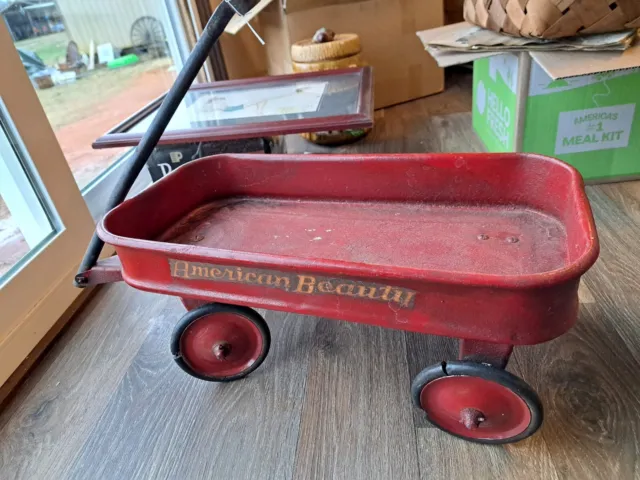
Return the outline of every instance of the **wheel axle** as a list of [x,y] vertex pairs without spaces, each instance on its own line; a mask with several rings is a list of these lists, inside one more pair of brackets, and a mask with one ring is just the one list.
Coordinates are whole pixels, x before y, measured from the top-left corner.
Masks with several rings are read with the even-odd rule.
[[467,429],[472,430],[479,428],[480,424],[486,420],[486,418],[482,412],[476,409],[472,408],[464,408],[460,413],[461,420]]
[[228,357],[231,352],[231,345],[226,342],[221,342],[214,345],[212,349],[214,356],[219,360],[223,361]]

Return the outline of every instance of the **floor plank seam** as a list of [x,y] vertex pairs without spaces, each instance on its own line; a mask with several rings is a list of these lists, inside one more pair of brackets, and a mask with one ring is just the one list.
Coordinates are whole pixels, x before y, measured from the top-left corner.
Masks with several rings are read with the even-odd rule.
[[[296,446],[294,454],[293,459],[291,470],[291,480],[295,480],[295,472],[297,468],[299,450],[300,446],[302,431],[302,425],[304,417],[304,411],[306,407],[306,402],[308,390],[309,364],[309,358],[307,361],[307,366],[304,378],[303,394],[301,400],[302,404],[300,408],[300,412],[298,421],[297,430]],[[288,313],[285,318],[286,319],[293,314]],[[307,351],[307,355],[311,354]]]
[[[414,443],[416,456],[416,460],[418,476],[418,480],[429,477],[423,472],[420,460],[419,428],[416,424],[415,419],[415,415],[411,411],[411,421],[413,424]],[[409,382],[408,389],[410,395],[411,393],[411,387],[412,381],[410,368],[409,349],[407,338],[407,332],[402,332],[407,371],[407,377]],[[413,400],[411,397],[411,410],[416,408],[413,404]]]
[[[544,436],[544,432],[542,428],[536,434],[540,436],[546,452],[554,472],[557,479],[561,479],[566,477],[565,475],[561,475],[548,444],[547,440]],[[525,371],[524,367],[517,354],[512,356],[512,360],[516,365],[519,372]],[[510,451],[506,450],[508,455],[511,456]],[[528,381],[524,377],[523,380]]]
[[[95,419],[84,440],[79,446],[74,456],[69,463],[69,467],[65,472],[64,479],[71,479],[76,478],[75,474],[77,463],[81,459],[87,445],[94,441],[94,433],[99,432],[101,421],[111,405],[111,398],[109,401],[105,402],[100,411],[94,418]],[[142,340],[134,355],[132,355],[130,364],[123,373],[120,379],[112,392],[112,397],[116,395],[120,390],[123,383],[126,379],[128,371],[134,363],[138,355],[142,350],[147,340],[153,331],[152,327],[147,329],[146,334]],[[162,312],[167,309],[164,307]]]

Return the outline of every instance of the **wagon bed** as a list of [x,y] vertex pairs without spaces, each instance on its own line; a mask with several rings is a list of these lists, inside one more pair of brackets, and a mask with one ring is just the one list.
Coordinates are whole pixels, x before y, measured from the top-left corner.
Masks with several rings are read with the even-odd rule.
[[566,230],[559,220],[547,214],[525,207],[490,207],[411,202],[352,202],[245,197],[211,202],[188,213],[158,238],[161,242],[281,256],[302,255],[309,258],[359,263],[368,265],[395,266],[419,269],[499,275],[516,275],[552,271],[568,265]]
[[[188,251],[210,257],[250,257],[295,266],[301,257],[317,264],[339,264],[351,270],[384,276],[385,272],[410,275],[446,277],[451,282],[474,276],[478,281],[516,284],[547,283],[580,267],[593,254],[595,228],[581,212],[589,206],[583,194],[571,192],[577,186],[570,166],[542,157],[504,154],[493,156],[466,154],[456,161],[456,155],[395,155],[367,157],[368,166],[363,166],[362,156],[219,156],[199,161],[175,174],[170,182],[160,182],[131,203],[127,202],[107,216],[99,234],[117,246],[145,239],[144,248],[165,249],[171,244],[195,247]],[[154,216],[149,216],[143,204],[154,210]]]

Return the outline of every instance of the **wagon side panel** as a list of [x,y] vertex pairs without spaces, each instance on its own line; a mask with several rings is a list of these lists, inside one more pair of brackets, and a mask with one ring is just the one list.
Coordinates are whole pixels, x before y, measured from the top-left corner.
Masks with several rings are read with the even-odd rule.
[[124,279],[133,286],[143,290],[172,295],[188,299],[211,301],[306,314],[423,333],[517,345],[542,343],[565,333],[576,321],[578,305],[577,289],[579,279],[545,288],[506,289],[378,278],[354,278],[332,271],[316,271],[311,264],[308,270],[249,264],[227,259],[219,260],[187,256],[177,250],[174,255],[158,252],[120,247],[118,251],[123,265]]

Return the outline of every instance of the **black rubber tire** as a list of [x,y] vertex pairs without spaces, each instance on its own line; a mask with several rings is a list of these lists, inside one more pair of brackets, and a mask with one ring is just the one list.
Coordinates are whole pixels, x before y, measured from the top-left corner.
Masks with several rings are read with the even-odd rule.
[[432,420],[426,411],[427,418],[432,425],[449,434],[471,442],[485,444],[504,444],[518,442],[534,434],[542,424],[544,415],[542,403],[534,390],[523,380],[509,372],[486,365],[474,362],[452,361],[431,366],[420,372],[413,381],[411,387],[411,394],[414,405],[422,410],[420,399],[422,389],[429,383],[437,379],[449,376],[464,376],[477,377],[497,383],[509,389],[523,400],[528,407],[531,414],[531,421],[526,429],[521,433],[515,436],[503,439],[478,439],[461,436],[446,430]]
[[[259,313],[252,309],[247,307],[223,304],[219,303],[210,303],[197,308],[186,313],[177,324],[173,331],[170,345],[172,354],[175,361],[183,371],[196,378],[207,381],[214,382],[231,382],[244,378],[257,369],[263,363],[267,356],[270,348],[271,339],[269,327],[264,319]],[[263,346],[261,354],[251,366],[239,374],[226,377],[215,377],[203,375],[193,370],[181,354],[181,338],[186,329],[194,322],[203,317],[212,315],[217,313],[234,313],[244,317],[255,325],[260,332],[263,342]]]

